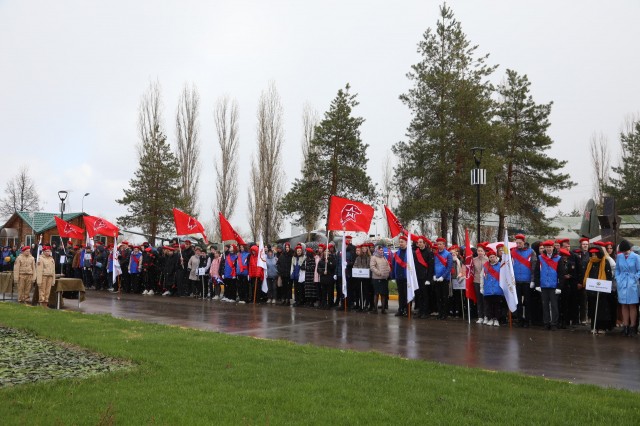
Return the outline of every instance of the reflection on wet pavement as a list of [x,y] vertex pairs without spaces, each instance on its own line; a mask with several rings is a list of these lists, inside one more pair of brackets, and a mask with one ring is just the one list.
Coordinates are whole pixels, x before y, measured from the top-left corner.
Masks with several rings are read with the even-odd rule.
[[640,390],[640,339],[625,338],[618,335],[592,336],[587,329],[548,331],[536,328],[526,329],[484,326],[455,319],[445,321],[397,318],[391,314],[379,315],[307,308],[295,308],[271,305],[243,305],[196,299],[124,294],[119,298],[114,294],[88,290],[86,301],[79,308],[68,302],[69,309],[155,323],[183,326],[225,333],[272,339],[281,339],[303,344],[310,344],[362,351],[377,351],[408,358],[429,360],[450,364],[494,370],[520,372],[529,375],[636,390]]

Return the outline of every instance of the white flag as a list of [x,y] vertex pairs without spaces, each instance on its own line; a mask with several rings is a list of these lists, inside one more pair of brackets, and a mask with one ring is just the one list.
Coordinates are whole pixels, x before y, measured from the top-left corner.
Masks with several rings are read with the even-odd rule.
[[343,236],[341,246],[341,265],[342,277],[341,275],[342,281],[342,292],[345,299],[347,298],[347,288],[346,265],[346,241],[345,237],[347,237],[343,231]]
[[114,245],[112,253],[113,275],[113,279],[112,281],[114,285],[117,281],[117,277],[122,274],[122,272],[119,261],[118,260],[119,253],[117,249],[117,240],[118,239],[114,238]]
[[263,277],[262,287],[261,288],[262,292],[266,293],[268,292],[267,277],[267,270],[266,255],[264,250],[264,246],[262,236],[259,245],[259,249],[257,262],[257,266],[264,270]]
[[415,297],[415,292],[419,288],[414,259],[410,232],[407,237],[407,252],[406,256],[407,272],[406,270],[407,278],[407,303],[410,303]]
[[90,237],[88,232],[87,231],[86,238],[86,244],[92,251],[94,248],[94,242],[93,238]]
[[508,233],[505,229],[504,244],[500,268],[500,286],[503,292],[510,311],[515,312],[518,304],[516,291],[514,271],[513,270],[513,265],[509,248]]

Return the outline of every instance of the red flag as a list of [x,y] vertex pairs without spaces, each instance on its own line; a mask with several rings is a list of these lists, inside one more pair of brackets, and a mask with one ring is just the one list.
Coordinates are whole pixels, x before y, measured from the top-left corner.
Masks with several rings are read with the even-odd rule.
[[366,204],[335,196],[332,196],[330,202],[330,214],[328,222],[328,230],[339,230],[363,232],[368,233],[370,228],[372,219],[374,214],[374,210],[372,206]]
[[384,206],[387,220],[390,233],[392,238],[396,237],[399,233],[406,233],[405,229],[397,218],[386,205]]
[[60,237],[65,238],[71,238],[81,240],[84,238],[84,230],[77,226],[71,224],[63,220],[56,216],[54,216],[57,227]]
[[465,229],[465,255],[466,277],[466,297],[475,303],[477,303],[477,299],[474,287],[474,272],[473,257],[473,253],[471,249],[469,236],[468,229]]
[[96,235],[111,236],[117,237],[119,232],[119,228],[106,220],[98,217],[90,216],[84,216],[83,218],[88,233],[90,238],[92,238]]
[[221,237],[222,241],[235,240],[238,244],[242,245],[246,245],[246,244],[240,235],[235,231],[231,225],[223,215],[220,211],[219,216],[221,233]]
[[198,233],[202,234],[203,237],[206,244],[208,244],[208,241],[204,231],[204,228],[200,222],[196,219],[183,212],[176,208],[173,208],[174,219],[176,228],[177,235],[186,235]]

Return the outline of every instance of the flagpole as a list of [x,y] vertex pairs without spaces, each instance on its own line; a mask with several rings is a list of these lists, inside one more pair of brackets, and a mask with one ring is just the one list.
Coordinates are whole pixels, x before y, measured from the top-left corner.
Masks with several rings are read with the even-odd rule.
[[467,299],[467,310],[468,308],[467,314],[468,320],[468,324],[471,324],[470,307],[470,301],[468,297]]
[[254,305],[256,304],[257,288],[257,281],[258,277],[254,277],[254,293],[253,297],[254,299],[253,303]]

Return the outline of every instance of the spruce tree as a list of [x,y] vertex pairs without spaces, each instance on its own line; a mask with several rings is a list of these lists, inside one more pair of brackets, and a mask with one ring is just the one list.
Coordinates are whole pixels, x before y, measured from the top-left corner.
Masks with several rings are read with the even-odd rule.
[[608,192],[616,198],[616,203],[618,214],[640,214],[640,176],[637,174],[640,169],[640,120],[635,120],[627,132],[621,132],[620,138],[622,153],[620,165],[612,168],[613,172],[617,174],[617,177],[612,177]]
[[176,207],[184,210],[186,204],[181,196],[179,165],[175,156],[172,152],[164,134],[157,125],[150,137],[141,144],[139,152],[139,165],[133,177],[129,182],[129,188],[124,190],[124,197],[116,202],[126,206],[129,214],[118,218],[118,223],[125,228],[140,227],[145,234],[149,235],[149,242],[154,246],[156,237],[160,234],[174,234],[174,226],[172,209]]
[[350,87],[348,83],[344,90],[340,89],[320,123],[316,126],[306,164],[304,165],[302,178],[296,179],[290,191],[286,194],[281,203],[281,209],[285,214],[297,217],[296,223],[302,224],[309,218],[317,214],[317,209],[328,212],[328,201],[332,195],[368,202],[372,202],[375,196],[375,188],[366,170],[368,161],[366,153],[368,146],[360,137],[360,127],[365,120],[360,117],[353,117],[353,110],[358,104],[356,95],[349,92]]
[[559,190],[571,188],[574,184],[567,175],[559,172],[567,163],[550,157],[545,153],[552,147],[553,141],[547,133],[552,104],[536,104],[530,94],[530,83],[526,75],[521,76],[515,71],[508,69],[505,81],[498,86],[499,99],[496,110],[495,129],[496,138],[495,151],[499,166],[496,170],[497,213],[499,218],[497,238],[504,236],[505,220],[507,216],[513,217],[512,225],[536,234],[548,233],[547,220],[544,213],[545,208],[557,206],[561,199],[553,193]]
[[488,146],[490,139],[491,98],[492,86],[487,79],[496,68],[485,63],[488,55],[476,57],[477,46],[471,45],[451,9],[444,5],[440,9],[440,16],[435,30],[427,29],[418,45],[418,52],[422,58],[407,75],[414,85],[408,92],[400,96],[401,101],[412,111],[412,119],[407,131],[407,140],[394,144],[393,151],[399,159],[395,180],[400,196],[399,215],[404,224],[414,219],[421,221],[436,216],[440,221],[440,235],[446,237],[448,229],[452,229],[453,241],[456,242],[463,212],[475,211],[475,192],[469,181],[469,171],[472,157],[470,149],[475,146]]

